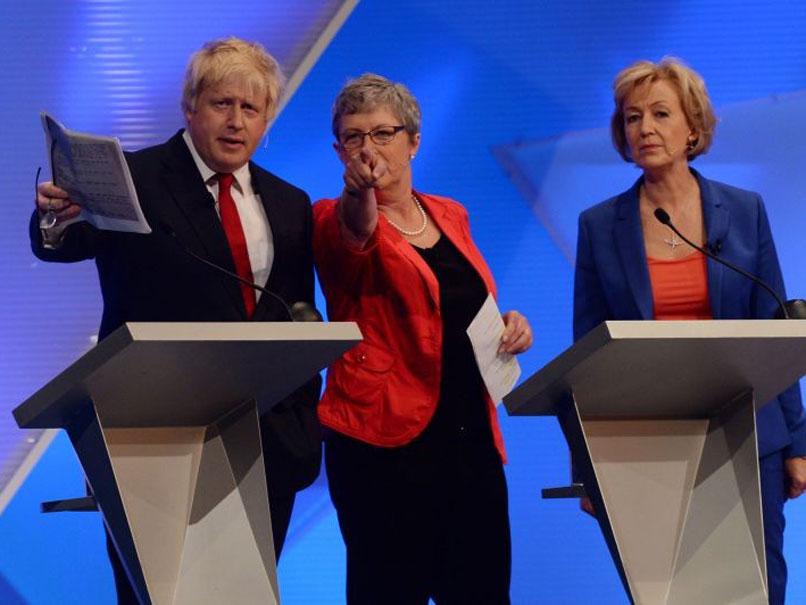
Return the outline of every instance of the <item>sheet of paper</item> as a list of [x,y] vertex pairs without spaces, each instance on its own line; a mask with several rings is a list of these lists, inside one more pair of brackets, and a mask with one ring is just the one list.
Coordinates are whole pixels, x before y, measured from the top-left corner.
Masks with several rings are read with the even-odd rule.
[[51,162],[52,179],[55,184],[68,192],[71,199],[82,207],[82,214],[75,220],[86,220],[100,229],[141,233],[151,233],[150,228],[142,212],[131,176],[118,140],[114,138],[75,132],[65,128],[49,114],[42,112],[41,119],[45,133],[46,151]]
[[504,325],[499,309],[490,293],[485,302],[467,329],[467,333],[470,339],[478,366],[485,385],[493,401],[498,405],[504,397],[511,391],[521,374],[521,369],[519,363],[513,355],[504,353],[499,354],[498,349],[501,343],[501,336],[504,330]]

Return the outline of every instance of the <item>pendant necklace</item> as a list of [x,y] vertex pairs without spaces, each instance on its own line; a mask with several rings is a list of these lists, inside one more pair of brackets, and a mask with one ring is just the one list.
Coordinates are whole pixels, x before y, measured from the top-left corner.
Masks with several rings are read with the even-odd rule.
[[672,230],[671,238],[664,238],[664,242],[673,250],[677,249],[676,247],[680,246],[684,243],[676,238],[676,234]]

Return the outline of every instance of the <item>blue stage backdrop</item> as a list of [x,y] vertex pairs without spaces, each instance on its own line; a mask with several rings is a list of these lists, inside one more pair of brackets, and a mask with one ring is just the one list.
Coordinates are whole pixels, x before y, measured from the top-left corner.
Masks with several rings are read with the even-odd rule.
[[[574,230],[579,210],[628,187],[638,174],[611,150],[606,129],[612,107],[610,84],[616,71],[638,58],[682,57],[704,75],[720,117],[713,154],[696,162],[706,175],[760,191],[766,199],[790,294],[806,296],[806,275],[799,246],[806,224],[800,201],[806,186],[799,162],[805,151],[800,134],[806,131],[806,7],[801,3],[682,1],[658,6],[636,1],[496,2],[437,3],[423,0],[361,2],[285,108],[256,159],[263,165],[308,190],[314,199],[339,193],[342,173],[332,148],[329,112],[333,96],[346,79],[371,70],[408,83],[423,107],[422,147],[414,166],[416,187],[458,198],[469,209],[474,236],[497,277],[502,308],[517,308],[529,316],[538,335],[534,349],[520,360],[527,376],[570,345]],[[8,143],[0,159],[0,173],[6,176],[6,220],[2,224],[1,394],[7,411],[91,345],[101,309],[92,265],[46,266],[30,256],[25,230],[33,193],[33,169],[44,161],[37,111],[49,108],[72,128],[117,134],[131,147],[167,137],[182,124],[178,108],[180,70],[190,52],[204,40],[232,33],[261,40],[273,53],[285,52],[266,27],[266,2],[231,2],[223,19],[209,17],[215,3],[185,3],[179,14],[152,2],[89,0],[75,3],[49,2],[0,6],[0,26],[9,85],[0,108]],[[570,502],[540,501],[540,487],[567,482],[567,453],[554,420],[508,418],[501,412],[510,463],[507,468],[513,536],[513,604],[627,602],[597,527]],[[95,515],[38,515],[38,501],[79,494],[83,478],[65,438],[57,438],[0,518],[0,603],[113,603],[111,575],[106,565],[100,523]],[[323,476],[301,495],[279,569],[284,604],[343,603],[344,552]],[[787,554],[790,565],[789,603],[806,602],[806,506],[800,501],[788,503]],[[118,71],[135,79],[124,83],[107,79],[98,68],[98,48],[82,46],[82,41],[103,39],[111,26],[124,38]],[[126,113],[128,130],[119,130],[110,109],[122,93],[146,98],[148,111]],[[276,13],[290,17],[306,3],[290,2]]]

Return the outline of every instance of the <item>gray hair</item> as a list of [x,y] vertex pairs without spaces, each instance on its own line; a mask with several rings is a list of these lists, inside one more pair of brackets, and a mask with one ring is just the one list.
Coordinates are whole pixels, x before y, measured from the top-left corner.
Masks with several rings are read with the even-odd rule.
[[410,138],[419,133],[421,124],[421,114],[419,104],[409,89],[401,83],[393,82],[382,76],[370,73],[365,73],[359,77],[348,81],[338,94],[334,102],[332,110],[332,131],[338,141],[339,135],[340,121],[343,116],[367,112],[383,107],[389,109],[400,121]]

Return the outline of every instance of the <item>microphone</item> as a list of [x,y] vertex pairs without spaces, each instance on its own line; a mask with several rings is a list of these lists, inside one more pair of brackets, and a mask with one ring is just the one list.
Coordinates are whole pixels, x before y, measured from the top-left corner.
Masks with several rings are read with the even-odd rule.
[[740,268],[726,260],[719,258],[716,254],[721,251],[722,244],[719,240],[710,246],[711,251],[697,245],[684,236],[673,224],[668,213],[661,208],[655,208],[654,215],[659,222],[667,226],[686,243],[695,249],[701,252],[709,258],[725,266],[749,279],[763,288],[771,294],[779,306],[779,310],[776,314],[776,319],[806,319],[806,301],[800,299],[790,300],[785,303],[775,291],[761,279]]
[[160,232],[169,237],[183,253],[206,266],[231,278],[268,296],[279,303],[291,322],[322,322],[323,318],[317,309],[312,305],[304,301],[295,302],[290,306],[278,295],[264,287],[245,279],[223,267],[197,254],[184,245],[169,226],[161,222],[157,226]]

